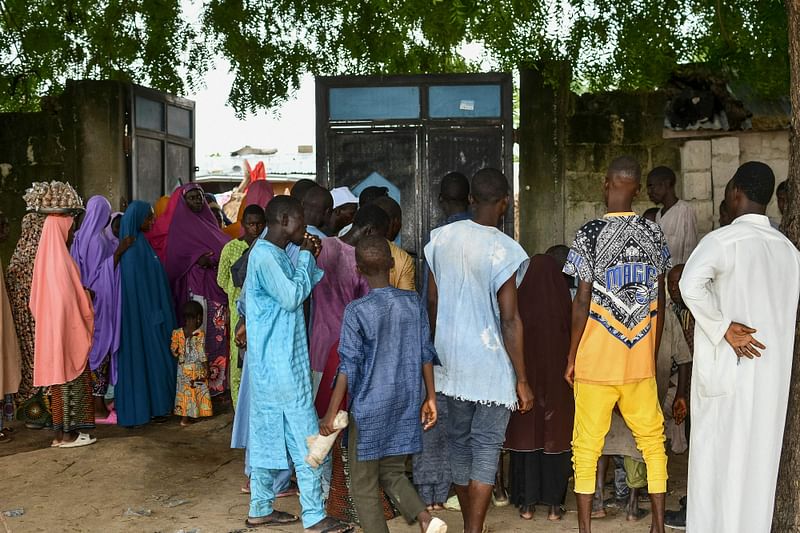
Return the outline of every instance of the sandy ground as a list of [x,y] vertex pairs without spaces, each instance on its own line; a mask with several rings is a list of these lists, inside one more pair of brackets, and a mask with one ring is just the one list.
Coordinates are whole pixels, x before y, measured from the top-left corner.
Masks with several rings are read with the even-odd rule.
[[[0,533],[47,532],[106,532],[221,533],[250,531],[243,525],[248,509],[248,497],[240,493],[243,477],[243,451],[228,449],[232,417],[228,412],[185,429],[179,426],[178,419],[137,429],[101,426],[93,434],[99,438],[95,445],[76,449],[49,449],[52,434],[47,430],[34,431],[14,422],[14,441],[0,445],[0,475],[3,479],[0,494],[0,511],[24,508],[24,515],[16,517],[0,516]],[[554,532],[577,531],[574,498],[568,498],[567,513],[561,522],[547,522],[545,508],[539,508],[533,521],[522,521],[512,507],[490,509],[488,524],[491,532]],[[624,515],[612,511],[606,519],[594,521],[593,530],[598,533],[649,531],[649,518],[637,523],[626,523]],[[676,508],[678,496],[685,493],[686,456],[670,458],[671,482],[667,508]],[[461,532],[462,526],[459,512],[443,512],[438,515],[449,524],[451,532]],[[418,526],[409,526],[400,518],[389,523],[391,533],[411,533],[419,531]],[[297,497],[278,500],[277,509],[299,513]],[[302,532],[300,524],[284,528],[270,528],[265,531]],[[148,516],[136,516],[136,511]]]

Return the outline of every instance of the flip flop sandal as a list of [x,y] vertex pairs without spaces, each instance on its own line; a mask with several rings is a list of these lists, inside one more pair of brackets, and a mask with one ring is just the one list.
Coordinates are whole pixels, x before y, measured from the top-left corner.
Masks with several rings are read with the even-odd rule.
[[59,448],[74,448],[86,446],[90,445],[96,442],[97,440],[96,438],[92,438],[89,434],[79,433],[79,435],[74,441],[60,444]]
[[269,516],[273,517],[269,521],[261,522],[252,522],[249,517],[245,520],[245,524],[248,528],[271,527],[281,526],[298,522],[300,517],[281,511],[275,511]]
[[425,531],[425,533],[447,533],[447,526],[445,522],[438,518],[432,518],[432,519]]
[[351,533],[355,530],[355,526],[351,524],[337,520],[331,517],[327,517],[321,522],[326,522],[331,525],[327,527],[318,533]]
[[0,431],[0,444],[3,444],[11,442],[13,440],[10,434],[6,432],[5,428],[3,431]]

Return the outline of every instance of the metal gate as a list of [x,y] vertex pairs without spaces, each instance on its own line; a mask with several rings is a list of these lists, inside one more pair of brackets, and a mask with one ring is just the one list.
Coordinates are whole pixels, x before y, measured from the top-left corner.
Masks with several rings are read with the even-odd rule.
[[[437,204],[439,185],[442,177],[449,172],[458,171],[470,177],[478,170],[488,166],[498,168],[506,174],[513,195],[512,76],[506,73],[484,74],[389,76],[380,77],[362,76],[318,77],[316,81],[317,129],[317,179],[327,187],[348,186],[357,193],[366,185],[386,185],[403,208],[403,226],[400,238],[401,246],[417,258],[417,273],[421,272],[421,252],[431,230],[439,224],[442,217]],[[502,224],[504,231],[513,236],[513,207]]]
[[130,173],[131,177],[131,195],[133,199],[153,202],[163,195],[168,194],[180,183],[188,183],[194,179],[195,159],[194,149],[195,127],[195,102],[143,87],[134,85],[131,93],[129,125],[133,141]]

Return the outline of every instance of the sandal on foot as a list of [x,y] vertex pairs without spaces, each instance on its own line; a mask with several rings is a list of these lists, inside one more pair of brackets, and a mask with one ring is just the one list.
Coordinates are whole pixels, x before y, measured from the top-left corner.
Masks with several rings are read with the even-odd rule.
[[116,411],[110,411],[106,417],[102,418],[96,419],[96,424],[101,425],[116,425],[118,421],[117,419],[117,415]]
[[0,432],[0,444],[3,444],[11,442],[12,440],[10,433],[7,433],[5,429],[1,431]]
[[454,495],[445,502],[444,506],[446,510],[455,511],[461,511],[460,503],[456,495]]
[[[245,524],[248,528],[269,527],[281,526],[293,523],[299,521],[299,517],[282,511],[273,511],[271,514],[264,517],[253,518],[249,517],[245,520]],[[252,520],[261,520],[263,519],[269,519],[261,522],[255,522]]]
[[57,447],[62,448],[74,448],[86,446],[90,445],[96,442],[98,440],[85,433],[79,433],[79,435],[74,441],[63,443]]
[[524,519],[525,520],[532,520],[534,517],[534,510],[531,509],[531,506],[521,506],[519,514],[520,518]]
[[494,507],[498,507],[498,508],[507,506],[511,503],[510,502],[507,496],[504,496],[500,498],[496,498],[494,492],[492,492],[492,495],[491,500]]
[[[303,531],[313,531],[316,533],[351,533],[356,530],[354,525],[336,519],[332,517],[326,517],[311,528],[307,528]],[[322,527],[324,529],[312,529],[312,528]]]
[[432,518],[428,526],[425,531],[425,533],[447,533],[447,527],[446,523],[442,520],[438,518]]

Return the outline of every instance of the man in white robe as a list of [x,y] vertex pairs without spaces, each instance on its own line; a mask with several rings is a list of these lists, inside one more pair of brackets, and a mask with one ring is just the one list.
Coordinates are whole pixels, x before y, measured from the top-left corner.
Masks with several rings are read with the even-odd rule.
[[680,285],[683,298],[696,320],[691,402],[692,424],[689,462],[687,528],[688,533],[766,533],[770,531],[791,374],[796,314],[800,295],[800,252],[779,232],[772,228],[765,212],[774,188],[774,175],[766,164],[750,161],[739,168],[726,189],[726,203],[734,222],[709,234],[702,240],[687,263]]
[[675,191],[676,175],[669,167],[661,166],[651,170],[647,178],[647,190],[650,200],[656,204],[664,206],[656,214],[656,221],[661,227],[666,237],[674,265],[685,263],[698,242],[696,218],[693,208],[689,203],[678,198]]

